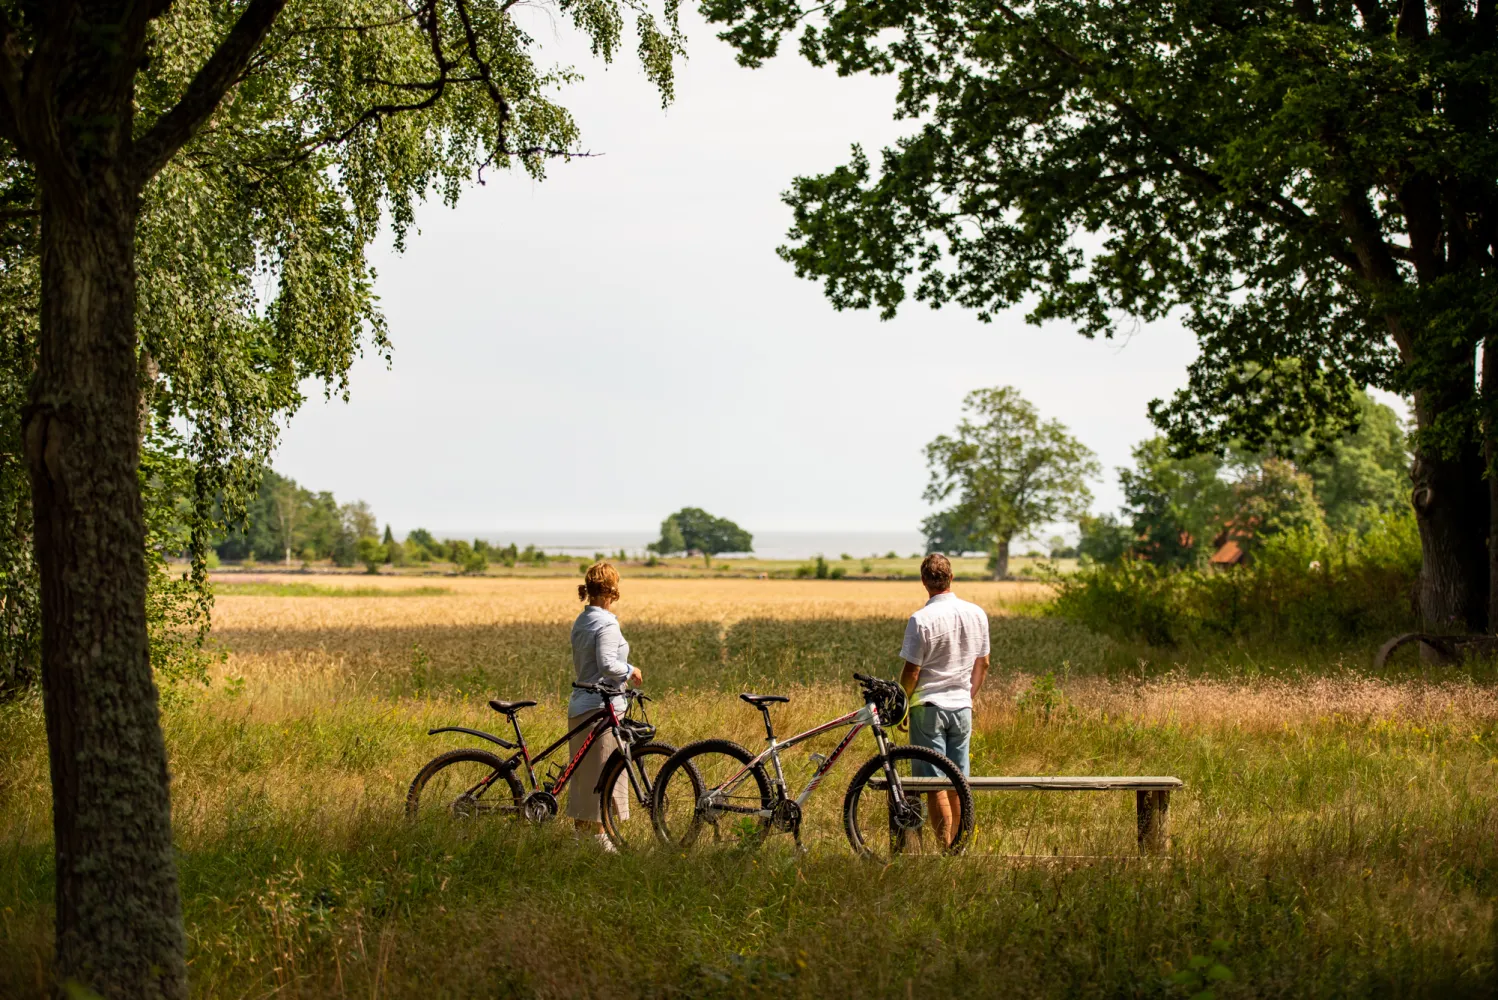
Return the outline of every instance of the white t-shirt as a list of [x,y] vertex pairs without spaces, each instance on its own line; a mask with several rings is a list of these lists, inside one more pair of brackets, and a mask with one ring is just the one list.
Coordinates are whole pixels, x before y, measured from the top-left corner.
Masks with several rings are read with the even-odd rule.
[[990,653],[989,619],[985,610],[948,592],[931,597],[926,604],[909,618],[900,655],[905,660],[921,667],[912,701],[912,705],[931,705],[946,711],[971,707],[971,678],[975,660]]

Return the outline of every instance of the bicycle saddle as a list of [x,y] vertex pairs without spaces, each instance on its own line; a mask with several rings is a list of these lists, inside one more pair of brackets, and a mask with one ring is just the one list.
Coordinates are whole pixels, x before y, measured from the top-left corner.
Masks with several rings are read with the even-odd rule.
[[535,706],[538,703],[532,700],[527,700],[512,702],[508,702],[497,700],[489,700],[490,707],[497,712],[512,716],[517,712],[523,708]]
[[749,693],[741,693],[740,698],[746,702],[759,708],[763,709],[766,705],[776,703],[785,703],[789,701],[788,697],[776,695],[761,695]]

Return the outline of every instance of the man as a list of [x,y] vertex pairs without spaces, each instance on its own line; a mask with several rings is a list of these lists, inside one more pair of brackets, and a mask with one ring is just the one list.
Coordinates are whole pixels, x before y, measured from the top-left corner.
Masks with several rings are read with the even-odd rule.
[[[973,698],[984,682],[989,666],[990,642],[988,614],[976,605],[960,599],[951,591],[952,569],[949,560],[938,552],[925,557],[920,568],[922,582],[930,599],[908,619],[901,655],[905,662],[900,681],[910,700],[909,727],[912,744],[931,748],[953,760],[965,776],[970,774],[969,761]],[[928,793],[928,806],[937,836],[949,844],[956,830],[954,820],[960,817],[960,804],[956,791]],[[935,770],[919,762],[913,764],[913,776],[936,777]]]

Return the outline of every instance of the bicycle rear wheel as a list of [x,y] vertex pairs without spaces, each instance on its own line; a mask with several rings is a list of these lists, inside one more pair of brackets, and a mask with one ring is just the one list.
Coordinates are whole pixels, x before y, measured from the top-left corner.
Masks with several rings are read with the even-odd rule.
[[[971,840],[974,818],[972,791],[965,777],[951,760],[934,750],[916,746],[897,746],[890,748],[888,758],[905,791],[902,799],[897,799],[890,789],[882,758],[876,755],[864,764],[851,781],[844,802],[845,832],[854,851],[864,857],[887,861],[898,855],[957,854],[965,850]],[[913,779],[916,763],[926,764],[950,790],[915,791],[921,780],[916,779],[905,789],[906,779]]]
[[409,819],[416,820],[444,814],[454,819],[469,820],[492,813],[518,815],[524,789],[511,768],[495,754],[475,749],[458,749],[441,754],[424,766],[414,779],[408,791],[406,810]]
[[698,847],[755,846],[763,839],[769,828],[768,812],[772,804],[769,781],[762,767],[750,765],[754,757],[744,748],[728,740],[715,739],[695,742],[677,752],[661,769],[655,788],[652,812],[656,834],[662,842],[678,848]]
[[[615,753],[606,764],[598,786],[604,830],[617,847],[644,845],[650,841],[652,828],[653,793],[659,775],[668,759],[677,752],[677,748],[667,743],[651,742],[631,747],[631,763],[627,765],[622,753]],[[636,797],[636,785],[643,801]]]

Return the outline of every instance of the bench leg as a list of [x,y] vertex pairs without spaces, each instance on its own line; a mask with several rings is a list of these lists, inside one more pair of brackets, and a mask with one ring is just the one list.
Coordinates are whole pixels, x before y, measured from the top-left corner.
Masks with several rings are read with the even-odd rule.
[[1170,792],[1163,790],[1140,790],[1136,792],[1137,834],[1140,852],[1146,854],[1160,854],[1169,850],[1169,833],[1168,828]]

